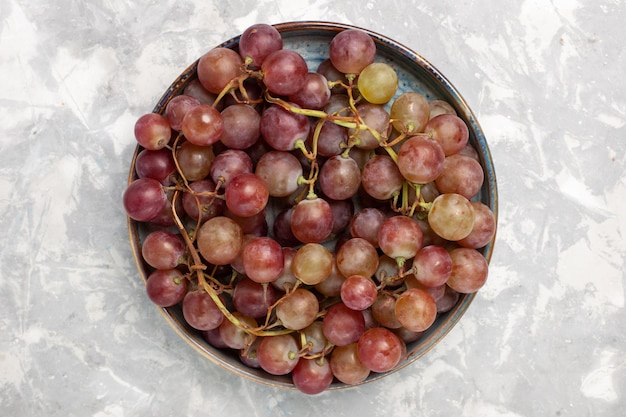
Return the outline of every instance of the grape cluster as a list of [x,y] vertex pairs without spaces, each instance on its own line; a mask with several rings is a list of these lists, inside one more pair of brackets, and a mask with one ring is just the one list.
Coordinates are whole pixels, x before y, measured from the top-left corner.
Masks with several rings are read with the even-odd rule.
[[160,307],[180,306],[186,324],[200,332],[212,346],[237,352],[243,363],[274,375],[291,375],[294,386],[309,395],[324,391],[334,380],[347,384],[360,384],[371,374],[394,370],[407,356],[406,344],[418,339],[434,323],[438,315],[452,309],[461,295],[476,292],[487,280],[487,262],[480,250],[495,236],[496,220],[489,207],[475,198],[483,185],[484,172],[469,138],[469,129],[448,102],[428,99],[417,92],[398,93],[398,77],[391,64],[376,61],[376,44],[366,32],[350,28],[336,33],[329,45],[329,57],[311,72],[303,56],[284,47],[281,35],[272,25],[255,24],[242,33],[237,48],[214,47],[197,61],[197,76],[158,113],[147,113],[136,121],[134,133],[138,144],[133,177],[122,198],[130,219],[147,226],[140,253],[150,272],[146,282],[147,297]]

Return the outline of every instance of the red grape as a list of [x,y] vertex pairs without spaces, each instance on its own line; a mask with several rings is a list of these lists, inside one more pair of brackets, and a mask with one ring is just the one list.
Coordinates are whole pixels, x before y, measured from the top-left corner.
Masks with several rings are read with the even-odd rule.
[[455,154],[465,147],[469,139],[469,131],[467,126],[463,120],[455,114],[441,114],[431,119],[425,127],[424,132],[428,134],[440,144],[446,156]]
[[323,320],[323,332],[329,342],[337,346],[342,346],[357,342],[365,330],[365,322],[363,314],[359,311],[348,308],[344,303],[338,303],[329,308]]
[[414,342],[420,338],[424,333],[425,332],[418,332],[409,330],[403,327],[399,328],[392,331],[406,344]]
[[211,93],[219,94],[228,84],[232,79],[242,73],[244,61],[238,53],[231,49],[223,47],[217,47],[210,50],[200,57],[197,66],[197,72],[198,78],[203,86]]
[[198,250],[205,260],[215,265],[227,265],[236,259],[242,251],[243,245],[243,229],[233,220],[223,216],[217,216],[203,223],[197,233],[197,240]]
[[189,182],[204,179],[209,174],[212,163],[215,157],[212,146],[204,146],[196,145],[190,142],[184,142],[178,149],[176,153],[181,172]]
[[264,285],[248,278],[244,278],[235,285],[233,296],[233,304],[236,310],[247,316],[255,318],[261,318],[266,317],[269,307],[275,303],[277,299],[277,293],[273,286],[269,285]]
[[297,93],[305,84],[308,72],[307,63],[301,55],[292,50],[280,49],[269,54],[263,62],[261,66],[261,70],[263,74],[263,81],[270,92],[280,96],[288,96]]
[[436,301],[438,313],[444,313],[450,311],[457,303],[460,297],[460,293],[454,290],[447,285],[445,287],[443,296],[438,300]]
[[332,64],[338,71],[347,74],[358,74],[368,65],[375,61],[376,50],[376,46],[372,38],[364,31],[357,29],[347,29],[336,34],[331,41],[329,47],[329,57]]
[[326,239],[332,231],[333,225],[333,215],[329,203],[325,200],[317,197],[315,198],[302,200],[294,208],[291,218],[291,229],[295,237],[300,241],[304,243],[319,243]]
[[450,276],[452,269],[452,261],[448,252],[445,248],[435,245],[430,245],[424,247],[418,251],[413,260],[413,267],[417,270],[414,274],[417,281],[423,285],[429,287],[437,287],[445,284]]
[[347,145],[348,133],[348,129],[344,127],[328,121],[324,121],[318,136],[317,143],[318,155],[327,157],[340,154],[345,150],[343,146]]
[[296,341],[293,336],[289,334],[282,335],[263,337],[260,342],[257,349],[257,355],[260,367],[267,372],[274,375],[283,375],[287,374],[293,370],[297,364],[299,360],[298,354],[299,350]]
[[379,292],[377,298],[371,307],[372,317],[380,325],[390,329],[394,329],[402,327],[402,324],[396,319],[395,310],[396,298],[387,292]]
[[278,277],[273,281],[271,283],[274,287],[281,291],[286,292],[291,289],[295,287],[297,279],[293,273],[291,266],[296,253],[296,249],[289,247],[283,247],[283,257],[284,261],[282,270]]
[[169,143],[171,136],[171,127],[166,118],[160,114],[154,113],[147,113],[138,118],[135,124],[134,131],[137,142],[143,147],[150,150],[156,150],[164,148]]
[[401,173],[407,180],[417,184],[425,184],[435,180],[442,173],[445,156],[442,148],[435,140],[417,136],[407,139],[402,145],[398,153],[397,165]]
[[341,274],[337,266],[336,260],[333,254],[333,259],[331,271],[327,278],[315,285],[315,290],[319,293],[325,296],[330,297],[334,297],[340,295],[341,286],[347,277]]
[[302,177],[303,171],[302,166],[296,156],[288,152],[282,151],[269,151],[262,156],[257,163],[255,173],[259,176],[266,182],[270,196],[275,197],[285,197],[290,195],[298,189],[299,185],[298,180]]
[[182,123],[185,116],[189,111],[201,103],[197,98],[184,94],[180,94],[180,95],[173,97],[166,106],[165,111],[165,116],[172,129],[178,132],[182,129]]
[[161,307],[169,307],[181,302],[187,293],[188,285],[188,281],[178,269],[160,269],[152,272],[148,277],[146,284],[146,291],[148,296],[152,302]]
[[238,216],[233,213],[227,208],[224,211],[224,216],[231,218],[241,226],[243,233],[256,236],[267,236],[268,227],[265,210],[262,210],[258,213],[254,215],[245,217]]
[[417,288],[411,288],[403,292],[398,298],[395,305],[395,313],[396,317],[403,327],[411,331],[418,332],[422,332],[428,329],[435,321],[437,314],[437,309],[435,301],[428,292]]
[[281,273],[284,265],[284,257],[282,248],[274,239],[267,237],[256,237],[248,242],[243,249],[242,255],[243,267],[246,274],[251,280],[260,283],[266,283],[276,280]]
[[388,217],[379,209],[371,207],[367,207],[354,214],[350,224],[350,232],[353,237],[359,237],[365,239],[375,247],[379,247],[378,238],[378,233],[381,226]]
[[188,292],[185,296],[182,302],[182,310],[185,321],[192,327],[198,330],[210,330],[219,327],[224,320],[224,316],[208,293],[202,290],[194,290]]
[[401,173],[396,164],[390,156],[386,155],[376,155],[367,161],[364,166],[361,177],[361,182],[365,191],[371,196],[376,199],[385,200],[390,198],[401,190],[404,182],[404,178]]
[[228,347],[224,342],[220,336],[219,327],[210,330],[206,330],[201,332],[203,339],[207,341],[210,345],[219,349],[227,348]]
[[468,236],[456,242],[461,246],[476,249],[481,248],[487,245],[495,235],[496,231],[496,222],[495,215],[487,205],[478,201],[472,201],[471,204],[474,210],[474,224],[470,233]]
[[[245,271],[243,265],[242,255],[243,249],[250,241],[258,236],[251,234],[243,234],[243,237],[241,247],[238,254],[233,257],[232,261],[228,265],[235,271],[245,276]],[[231,219],[232,220],[241,228],[241,227],[235,220]],[[243,233],[243,229],[241,229],[242,233]]]
[[361,173],[358,165],[353,158],[337,155],[329,158],[323,165],[320,171],[319,178],[320,187],[324,194],[328,197],[335,200],[344,200],[350,198],[356,194],[361,184]]
[[360,361],[373,372],[385,372],[391,370],[401,361],[404,351],[403,342],[390,330],[383,327],[378,327],[365,331],[358,341],[357,352]]
[[175,163],[170,150],[165,148],[158,150],[152,150],[144,149],[138,153],[135,162],[135,168],[138,178],[142,178],[149,177],[157,180],[166,186],[174,183],[177,172]]
[[[412,276],[406,272],[410,269],[407,261],[403,263],[402,267],[399,266],[397,260],[384,254],[379,257],[379,265],[374,277],[379,283],[384,283],[386,287],[396,287],[402,284],[407,276]],[[403,274],[399,274],[401,270]]]
[[245,327],[252,328],[258,327],[256,321],[252,318],[243,314],[242,312],[236,311],[232,314],[239,322],[243,323],[243,326],[235,323],[229,320],[223,320],[219,327],[220,336],[223,342],[231,349],[243,349],[252,344],[255,337],[245,330]]
[[151,178],[139,178],[130,183],[124,192],[123,197],[123,204],[127,214],[131,219],[142,222],[150,221],[156,217],[167,207],[168,201],[167,196],[160,182]]
[[485,284],[488,273],[488,265],[486,260],[482,254],[475,249],[469,248],[456,248],[449,253],[452,260],[452,271],[447,283],[450,288],[460,293],[473,293],[479,290]]
[[[347,85],[348,81],[345,74],[336,69],[329,58],[327,58],[318,65],[317,72],[323,75],[329,82],[334,83],[341,82]],[[345,89],[338,85],[331,88],[331,101],[332,97],[341,94],[345,94]],[[333,112],[329,112],[330,115]]]
[[326,78],[322,74],[315,72],[309,72],[306,76],[304,84],[296,93],[289,95],[288,100],[304,108],[319,110],[323,108],[329,101],[331,94]]
[[249,60],[249,64],[253,67],[260,68],[267,56],[273,52],[283,48],[283,42],[282,37],[278,30],[272,26],[264,23],[260,23],[249,26],[242,34],[239,41],[239,53],[244,60]]
[[304,288],[297,288],[284,296],[276,307],[276,316],[285,328],[293,330],[300,330],[309,326],[315,319],[319,311],[319,303],[314,293]]
[[313,395],[318,394],[327,389],[333,381],[333,374],[328,360],[323,358],[315,359],[300,358],[299,362],[293,370],[292,375],[292,380],[295,387],[302,392],[306,394]]
[[340,294],[342,302],[349,308],[355,310],[364,310],[372,305],[376,299],[378,291],[377,286],[371,278],[360,275],[353,275],[346,278],[341,287]]
[[358,357],[357,348],[357,343],[335,347],[332,352],[330,362],[331,369],[335,377],[340,381],[346,384],[352,385],[360,383],[366,380],[370,373],[370,369],[363,364]]
[[205,104],[201,104],[194,107],[187,112],[182,121],[181,130],[187,140],[195,145],[206,146],[216,143],[221,137],[224,130],[224,124],[220,112],[213,107]]
[[381,249],[386,255],[394,259],[401,258],[406,260],[414,257],[417,252],[422,246],[423,238],[423,234],[419,225],[413,218],[401,215],[389,217],[381,226],[378,233],[378,242]]
[[195,181],[189,184],[189,188],[192,192],[185,193],[182,198],[183,208],[186,214],[194,220],[198,220],[202,223],[209,219],[224,214],[225,202],[220,196],[213,195],[216,189],[216,184],[209,179]]
[[259,213],[266,207],[269,197],[269,192],[266,184],[261,177],[252,173],[244,173],[238,175],[232,179],[226,187],[225,192],[225,199],[228,209],[237,216],[244,217],[249,217]]
[[152,267],[158,269],[171,269],[175,268],[182,262],[186,247],[182,238],[178,235],[166,230],[155,230],[147,235],[143,241],[142,246],[142,257]]
[[261,116],[260,125],[260,131],[262,136],[268,145],[277,150],[286,151],[294,150],[297,141],[305,142],[309,134],[310,128],[310,123],[307,116],[291,112],[278,105],[271,105],[266,108]]
[[456,115],[456,111],[451,104],[444,100],[438,99],[434,99],[436,100],[432,100],[428,103],[430,110],[430,119],[431,119],[441,114],[451,114]]
[[480,161],[480,159],[477,150],[469,143],[459,151],[458,154],[466,155],[469,156],[478,161]]
[[166,203],[159,214],[148,221],[153,225],[167,228],[175,225],[173,210],[175,209],[176,213],[180,213],[183,211],[181,199],[177,199],[174,205],[176,207],[172,208],[172,203],[174,194],[174,190],[166,190]]
[[261,339],[257,337],[254,340],[251,345],[245,347],[239,351],[239,358],[243,364],[251,368],[260,368],[258,360],[258,346]]
[[325,349],[329,347],[329,343],[326,337],[323,332],[323,325],[322,321],[316,320],[308,326],[300,331],[300,335],[304,337],[304,346],[309,354],[317,354],[322,353]]
[[228,149],[216,155],[210,169],[209,174],[214,182],[217,183],[221,181],[223,186],[227,186],[230,182],[232,178],[244,173],[249,173],[253,172],[253,164],[249,155],[245,151],[234,149]]
[[446,284],[444,284],[434,287],[425,286],[415,278],[415,275],[410,274],[405,277],[404,283],[407,289],[412,288],[418,288],[423,290],[429,293],[433,299],[437,302],[445,295]]
[[293,212],[293,208],[289,207],[281,211],[275,216],[272,227],[273,234],[275,239],[283,246],[295,246],[301,243],[295,236],[292,231],[291,226],[291,217]]
[[440,193],[456,193],[462,195],[468,199],[472,199],[480,190],[483,184],[484,178],[484,173],[482,168],[478,161],[467,155],[455,154],[445,158],[442,171],[437,179],[435,179],[435,183]]
[[329,204],[333,215],[333,223],[332,234],[338,234],[344,231],[348,227],[353,216],[355,208],[353,199],[338,200],[328,199]]
[[[190,80],[183,90],[183,94],[196,98],[201,104],[213,105],[218,94],[209,92],[201,83],[198,78]],[[221,101],[216,107],[217,109],[221,109]]]
[[221,143],[231,149],[245,149],[249,148],[257,142],[260,137],[260,116],[257,110],[249,105],[245,104],[236,104],[225,107],[221,112],[221,116],[223,121],[223,132],[220,139]]
[[[363,123],[382,137],[386,137],[389,127],[390,115],[382,105],[365,102],[357,106],[357,112]],[[367,150],[372,150],[380,147],[380,141],[367,129],[365,130],[353,128],[348,131],[353,136],[356,141],[356,147]]]
[[351,238],[344,243],[337,251],[337,256],[336,260],[338,268],[344,276],[348,277],[352,275],[361,275],[369,277],[373,276],[378,267],[379,258],[376,249],[373,245],[363,238]]

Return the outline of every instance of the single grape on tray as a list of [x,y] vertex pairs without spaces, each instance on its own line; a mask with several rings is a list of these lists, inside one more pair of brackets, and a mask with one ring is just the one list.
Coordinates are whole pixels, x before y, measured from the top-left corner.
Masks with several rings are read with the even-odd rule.
[[[388,40],[370,31],[346,25],[304,24],[325,33],[324,55],[312,58],[289,46],[297,24],[269,25],[261,23],[250,26],[239,39],[208,49],[163,98],[155,110],[139,117],[135,126],[136,150],[123,203],[129,219],[133,248],[146,284],[146,296],[211,358],[240,374],[274,386],[293,388],[310,395],[373,381],[419,358],[430,345],[420,346],[424,334],[444,334],[454,325],[477,291],[486,283],[491,249],[496,231],[495,179],[484,139],[463,102],[454,95],[432,95],[433,83],[421,87],[403,83],[409,51],[397,46],[390,53]],[[413,57],[412,68],[420,62],[418,79],[437,76],[425,62]]]

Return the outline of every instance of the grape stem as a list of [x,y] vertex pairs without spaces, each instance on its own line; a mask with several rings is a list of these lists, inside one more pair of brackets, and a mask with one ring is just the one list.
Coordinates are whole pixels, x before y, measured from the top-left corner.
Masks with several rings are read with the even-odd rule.
[[[425,201],[421,192],[422,184],[416,184],[404,180],[401,192],[393,195],[392,200],[392,208],[393,210],[409,217],[413,217],[419,208],[419,213],[428,213],[432,205],[433,204]],[[417,197],[409,207],[409,187],[413,188]],[[398,207],[398,200],[401,196],[402,205]]]
[[[282,99],[274,97],[267,91],[265,93],[265,99],[269,102],[280,106],[286,110],[293,113],[307,116],[329,121],[343,127],[360,131],[369,131],[374,137],[396,163],[398,158],[397,154],[390,144],[388,145],[385,138],[376,130],[367,125],[361,119],[355,106],[355,102],[352,97],[350,85],[348,89],[350,100],[350,107],[355,116],[341,116],[330,114],[320,110],[308,109],[297,107]],[[358,144],[358,141],[348,145],[349,148]]]
[[[215,109],[224,97],[229,94],[238,102],[242,102],[247,104],[256,103],[260,103],[262,100],[254,100],[250,98],[244,85],[244,81],[254,76],[253,71],[246,71],[238,76],[233,78],[229,82],[222,90],[216,98],[212,105]],[[235,88],[241,93],[243,97],[243,101],[237,98],[236,94],[234,94]]]
[[300,332],[300,340],[302,348],[300,352],[299,356],[306,359],[316,359],[321,360],[324,358],[334,349],[335,345],[331,344],[332,343],[327,343],[321,351],[317,353],[311,354],[310,352],[313,347],[313,343],[306,340],[306,336],[304,332]]
[[[306,191],[306,199],[313,199],[318,198],[314,190],[314,187],[319,175],[319,166],[316,159],[312,159],[311,162],[311,168],[309,174],[309,178],[299,177],[298,181],[298,185],[307,184],[308,188],[308,191]],[[304,196],[304,192],[303,194],[297,197],[296,199],[299,203]]]
[[198,286],[202,288],[211,298],[219,309],[230,322],[246,332],[255,336],[272,336],[286,334],[293,332],[289,329],[264,330],[263,327],[257,328],[252,328],[232,314],[224,304],[219,295],[218,291],[209,284],[205,278],[204,272],[208,267],[203,263],[197,250],[195,247],[192,239],[187,232],[176,211],[175,204],[181,191],[176,190],[172,198],[171,208],[174,221],[188,249],[193,262],[189,269],[196,275]]

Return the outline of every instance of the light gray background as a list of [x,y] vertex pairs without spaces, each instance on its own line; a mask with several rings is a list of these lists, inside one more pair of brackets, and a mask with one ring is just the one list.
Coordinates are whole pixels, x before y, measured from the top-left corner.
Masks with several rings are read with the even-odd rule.
[[[6,416],[334,416],[618,416],[626,407],[625,267],[626,199],[626,56],[624,52],[626,5],[622,0],[349,1],[71,0],[2,0],[0,11],[0,415]],[[273,389],[235,377],[200,356],[171,329],[147,299],[131,255],[121,200],[135,143],[131,130],[137,117],[150,109],[175,76],[205,51],[258,22],[273,23],[293,20],[325,20],[354,24],[382,33],[421,54],[448,77],[474,110],[488,138],[497,171],[500,197],[500,224],[489,279],[461,321],[441,343],[413,365],[377,383],[313,397]]]

